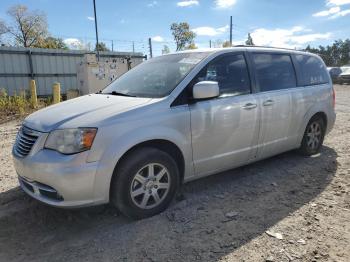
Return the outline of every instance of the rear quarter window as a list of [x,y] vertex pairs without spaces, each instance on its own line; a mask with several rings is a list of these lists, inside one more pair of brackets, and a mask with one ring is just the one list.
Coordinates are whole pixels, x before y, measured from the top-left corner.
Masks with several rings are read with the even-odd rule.
[[297,62],[300,69],[300,80],[299,78],[300,85],[306,86],[311,85],[315,85],[329,83],[329,78],[328,74],[327,69],[324,64],[320,58],[314,56],[297,54],[296,56],[295,54],[296,61]]

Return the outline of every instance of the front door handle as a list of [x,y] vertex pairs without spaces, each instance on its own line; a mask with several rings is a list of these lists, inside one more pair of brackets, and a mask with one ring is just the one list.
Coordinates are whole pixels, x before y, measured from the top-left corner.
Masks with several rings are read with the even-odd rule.
[[263,106],[270,106],[274,104],[274,101],[269,99],[270,100],[265,100],[267,101],[263,102]]
[[253,109],[257,107],[257,104],[249,103],[245,104],[242,108],[248,110]]

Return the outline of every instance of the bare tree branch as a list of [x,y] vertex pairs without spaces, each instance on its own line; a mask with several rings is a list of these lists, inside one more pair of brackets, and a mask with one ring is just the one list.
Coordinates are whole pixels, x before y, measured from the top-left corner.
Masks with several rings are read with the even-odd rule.
[[7,29],[4,21],[0,19],[0,36],[6,33],[7,33]]
[[14,36],[17,45],[21,46],[26,47],[38,46],[42,39],[48,37],[47,22],[46,16],[44,13],[37,11],[29,11],[27,7],[23,5],[15,5],[10,8],[7,13],[12,18],[13,22],[11,26],[7,26],[7,31]]
[[0,43],[4,43],[2,41],[2,36],[7,33],[7,29],[6,25],[4,21],[0,19]]

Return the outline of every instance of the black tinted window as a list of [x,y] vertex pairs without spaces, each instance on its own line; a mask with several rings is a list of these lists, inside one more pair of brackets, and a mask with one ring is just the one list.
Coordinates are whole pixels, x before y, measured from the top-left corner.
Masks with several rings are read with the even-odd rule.
[[243,54],[235,54],[231,55],[225,55],[216,59],[208,64],[199,74],[195,82],[204,81],[217,81],[219,85],[220,91],[220,95],[224,96],[227,95],[239,95],[246,94],[250,93],[250,83],[249,76],[245,60]]
[[299,65],[301,74],[300,84],[303,85],[313,85],[327,83],[329,82],[329,78],[328,75],[327,70],[323,62],[318,58],[313,56],[305,55],[296,55],[296,60]]
[[260,88],[260,91],[266,91],[284,89],[296,87],[296,81],[294,69],[291,59],[290,55],[278,54],[253,54],[254,63],[255,65],[258,84]]

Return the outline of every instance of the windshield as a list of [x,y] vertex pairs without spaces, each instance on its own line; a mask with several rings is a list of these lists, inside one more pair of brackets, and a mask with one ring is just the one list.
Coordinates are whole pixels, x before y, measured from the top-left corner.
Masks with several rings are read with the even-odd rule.
[[111,94],[141,97],[160,98],[169,95],[172,91],[197,64],[209,54],[208,52],[195,52],[191,53],[184,53],[161,56],[146,61],[129,71],[113,82],[102,91],[102,94]]

